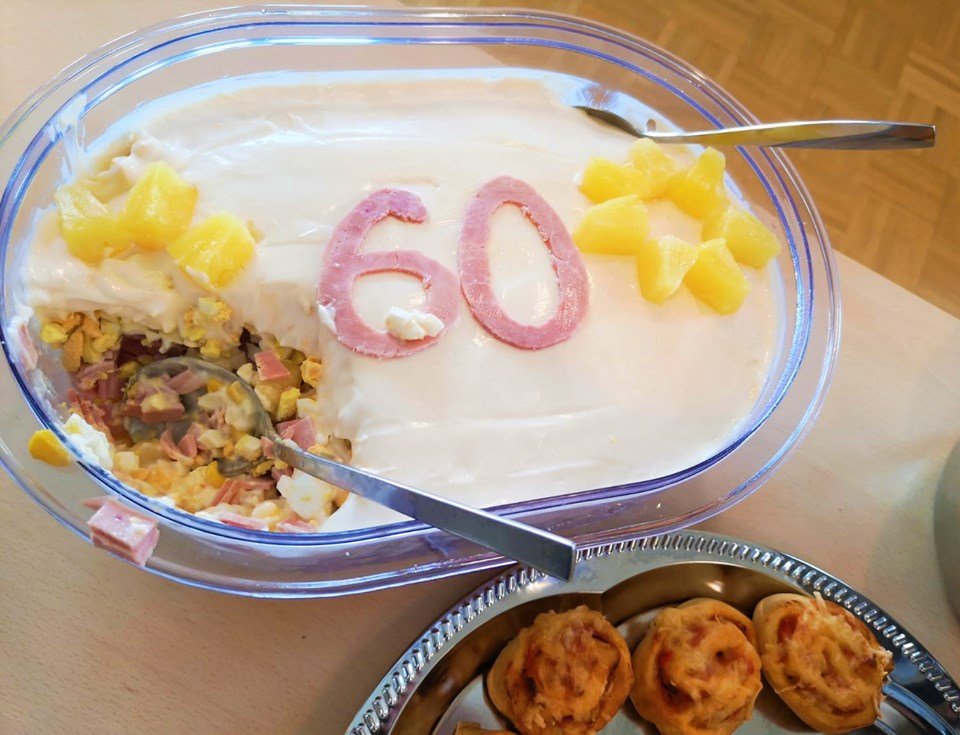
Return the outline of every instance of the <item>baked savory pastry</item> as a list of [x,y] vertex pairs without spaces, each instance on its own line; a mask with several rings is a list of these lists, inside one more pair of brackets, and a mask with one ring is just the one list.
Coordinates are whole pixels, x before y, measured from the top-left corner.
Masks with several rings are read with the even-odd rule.
[[867,626],[847,610],[832,602],[796,594],[776,594],[762,600],[755,609],[753,619],[757,632],[763,672],[777,693],[799,718],[814,729],[830,734],[842,733],[872,724],[878,716],[882,685],[892,666],[892,654],[881,647]]
[[760,672],[761,664],[756,648],[756,638],[751,620],[728,604],[712,599],[693,599],[678,606],[662,610],[656,617],[633,657],[635,680],[630,697],[639,714],[654,724],[663,735],[728,735],[751,717],[754,703],[762,687]]
[[482,728],[478,723],[459,722],[454,732],[454,735],[514,735],[508,731],[496,730],[490,730]]
[[625,641],[601,613],[582,606],[563,613],[550,612],[539,615],[531,626],[523,629],[501,652],[487,676],[488,693],[495,707],[512,722],[521,735],[592,735],[605,726],[625,701],[633,680],[629,651]]

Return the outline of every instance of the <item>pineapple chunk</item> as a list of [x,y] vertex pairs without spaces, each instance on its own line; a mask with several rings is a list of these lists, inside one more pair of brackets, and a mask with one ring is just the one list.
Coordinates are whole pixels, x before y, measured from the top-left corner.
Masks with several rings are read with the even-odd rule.
[[725,206],[727,201],[724,185],[725,158],[723,154],[713,148],[707,148],[692,166],[675,180],[668,189],[668,195],[679,207],[689,214],[699,219],[706,219]]
[[681,168],[679,163],[665,152],[661,146],[651,139],[642,139],[635,142],[630,150],[629,156],[631,164],[644,179],[644,190],[635,192],[646,198],[653,198],[663,196],[674,181],[681,174]]
[[685,276],[684,282],[696,297],[721,314],[732,314],[740,308],[750,288],[748,280],[734,259],[722,238],[717,238],[701,243],[698,249],[696,261]]
[[28,451],[33,458],[54,466],[62,467],[70,464],[70,456],[64,446],[52,431],[48,429],[42,429],[34,433],[28,443]]
[[190,226],[198,196],[196,188],[185,182],[173,168],[164,162],[160,161],[149,165],[144,174],[131,190],[121,216],[121,220],[135,241],[145,250],[161,250],[185,233]]
[[780,244],[773,232],[751,213],[734,207],[729,207],[720,214],[713,217],[704,224],[702,235],[703,239],[724,238],[731,253],[738,262],[756,268],[762,268],[780,253]]
[[649,232],[649,224],[646,208],[636,194],[612,199],[589,208],[573,234],[573,241],[582,252],[615,255],[637,255],[644,243]]
[[254,240],[242,221],[229,213],[215,213],[189,230],[167,248],[173,258],[195,281],[209,288],[224,288],[239,274],[252,258],[254,251]]
[[661,304],[678,290],[685,276],[697,259],[697,247],[671,235],[666,235],[654,240],[648,240],[640,250],[637,259],[638,274],[641,291],[645,299],[654,303]]
[[630,166],[617,163],[608,159],[600,157],[594,157],[589,160],[583,173],[580,189],[591,200],[596,203],[600,203],[616,198],[636,194],[642,197],[647,196],[647,187],[644,175]]
[[58,188],[55,195],[61,233],[71,254],[89,264],[97,264],[106,257],[121,254],[129,248],[131,241],[119,219],[85,187],[79,184],[69,184]]

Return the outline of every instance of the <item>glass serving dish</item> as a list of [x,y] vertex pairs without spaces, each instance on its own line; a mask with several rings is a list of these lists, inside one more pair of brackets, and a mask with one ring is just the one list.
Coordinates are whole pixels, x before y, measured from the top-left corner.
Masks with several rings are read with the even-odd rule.
[[[383,69],[439,70],[503,65],[553,71],[571,76],[569,103],[601,105],[635,119],[648,105],[680,128],[696,129],[753,123],[756,119],[719,87],[687,64],[650,44],[601,25],[553,14],[512,10],[466,11],[275,6],[217,11],[189,16],[124,37],[73,64],[28,99],[0,129],[0,181],[5,182],[0,208],[2,366],[0,372],[0,453],[5,468],[22,488],[69,529],[87,538],[85,499],[111,492],[161,525],[160,541],[147,570],[190,585],[247,595],[277,597],[331,596],[382,588],[500,566],[508,561],[475,545],[413,522],[355,531],[310,535],[270,534],[225,526],[158,504],[81,459],[66,471],[31,460],[26,449],[31,433],[46,426],[62,437],[56,409],[68,381],[54,354],[31,355],[29,330],[17,329],[18,267],[36,209],[50,205],[55,188],[68,174],[68,152],[80,132],[91,141],[144,102],[194,86],[244,74],[296,71]],[[768,379],[740,434],[720,453],[668,477],[498,507],[495,511],[587,543],[610,542],[679,529],[721,512],[757,489],[804,437],[818,413],[831,376],[839,340],[839,301],[832,253],[820,218],[793,166],[780,152],[760,149],[727,150],[728,172],[738,190],[754,209],[768,214],[785,246],[777,264],[784,300],[783,327]]]

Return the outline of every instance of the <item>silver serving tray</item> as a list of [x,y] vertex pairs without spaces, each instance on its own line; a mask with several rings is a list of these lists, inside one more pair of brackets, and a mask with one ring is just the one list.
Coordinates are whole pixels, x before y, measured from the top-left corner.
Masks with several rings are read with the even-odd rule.
[[[526,567],[515,567],[468,595],[446,612],[406,651],[378,685],[346,731],[346,735],[452,735],[458,721],[477,722],[490,729],[510,729],[484,696],[483,675],[503,646],[542,611],[569,609],[583,603],[602,612],[619,628],[633,651],[657,608],[694,597],[720,598],[749,614],[760,599],[776,592],[818,593],[841,605],[868,624],[895,659],[879,721],[861,732],[960,734],[960,692],[956,683],[912,635],[869,600],[835,578],[793,556],[727,537],[694,531],[581,549],[574,581],[565,584]],[[785,707],[765,683],[752,719],[739,728],[736,735],[806,732],[810,730]],[[602,730],[602,735],[656,735],[656,729],[639,719],[628,700],[617,716]]]

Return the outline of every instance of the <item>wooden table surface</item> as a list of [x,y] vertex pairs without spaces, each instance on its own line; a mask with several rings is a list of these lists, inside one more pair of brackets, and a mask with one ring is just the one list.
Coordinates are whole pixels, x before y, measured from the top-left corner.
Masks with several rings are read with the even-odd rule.
[[[69,535],[5,477],[0,478],[0,509],[6,525],[0,537],[0,734],[118,733],[336,734],[343,731],[357,708],[395,658],[443,609],[484,579],[477,575],[339,600],[279,601],[242,599],[187,588],[138,571]],[[932,501],[936,481],[960,428],[960,321],[840,255],[844,315],[843,343],[836,377],[820,419],[800,449],[756,495],[703,527],[773,546],[821,566],[867,594],[912,630],[955,676],[960,675],[960,624],[948,606],[933,552]],[[108,5],[91,0],[35,6],[23,0],[9,0],[0,11],[0,115],[70,59],[126,30],[198,7],[196,2],[109,4],[111,11],[93,19],[82,13]],[[17,34],[5,16],[13,5]]]

